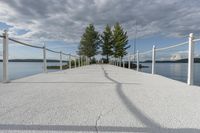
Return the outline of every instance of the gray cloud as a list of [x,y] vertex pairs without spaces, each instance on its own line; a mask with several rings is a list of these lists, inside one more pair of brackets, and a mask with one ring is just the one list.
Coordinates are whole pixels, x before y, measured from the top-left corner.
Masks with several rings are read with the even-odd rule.
[[0,14],[1,16],[0,21],[13,25],[16,28],[27,29],[31,31],[22,37],[33,37],[48,39],[53,39],[58,40],[62,39],[68,42],[79,41],[80,37],[88,23],[92,23],[95,24],[98,30],[101,32],[105,24],[113,25],[117,22],[120,22],[128,32],[130,39],[134,37],[135,28],[135,24],[137,20],[138,37],[146,36],[154,34],[159,33],[163,34],[167,36],[176,36],[182,34],[184,35],[192,32],[200,34],[200,7],[199,9],[200,3],[198,0],[166,0],[168,1],[160,0],[0,0]]

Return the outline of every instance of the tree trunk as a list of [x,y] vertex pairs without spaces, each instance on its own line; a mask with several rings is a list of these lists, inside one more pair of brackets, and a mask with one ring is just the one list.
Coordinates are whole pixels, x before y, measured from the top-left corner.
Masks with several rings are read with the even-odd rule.
[[106,63],[110,62],[109,61],[109,56],[107,54],[106,58],[107,62]]

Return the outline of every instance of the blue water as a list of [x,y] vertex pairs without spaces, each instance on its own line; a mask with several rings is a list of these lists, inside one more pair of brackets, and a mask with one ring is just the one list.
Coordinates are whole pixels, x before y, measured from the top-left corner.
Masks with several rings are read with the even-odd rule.
[[[187,63],[158,63],[155,65],[155,69],[156,73],[157,74],[173,79],[187,83]],[[42,73],[43,69],[43,63],[38,63],[32,62],[34,63],[28,62],[23,63],[21,62],[9,62],[9,79],[12,80],[21,78],[29,76],[40,73]],[[200,86],[200,63],[195,63],[194,68],[194,84]],[[142,68],[140,71],[148,73],[151,73],[151,63],[143,63],[142,65],[146,66],[150,66],[147,68]],[[0,61],[0,82],[2,79],[2,64]],[[59,63],[48,63],[48,65],[59,65]],[[49,70],[49,72],[55,71],[57,70]]]
[[[186,83],[187,81],[187,74],[188,64],[186,63],[156,63],[155,68],[155,73],[159,75],[160,75],[176,80],[181,81]],[[200,63],[195,63],[194,66],[194,84],[200,86]],[[140,71],[148,73],[151,73],[151,63],[144,63],[141,65],[148,66],[150,67],[148,68],[142,68]]]
[[[33,75],[40,73],[44,72],[43,71],[43,63],[39,62],[9,62],[9,80],[12,80],[21,78]],[[0,62],[0,81],[2,81],[2,62]],[[48,63],[48,65],[60,65],[57,63]],[[55,70],[48,70],[48,72],[57,71]]]

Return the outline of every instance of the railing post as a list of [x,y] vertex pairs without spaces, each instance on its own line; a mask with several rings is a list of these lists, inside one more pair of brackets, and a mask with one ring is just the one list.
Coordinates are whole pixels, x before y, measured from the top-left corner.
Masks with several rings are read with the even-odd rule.
[[69,55],[69,69],[71,69],[72,68],[71,63],[71,55]]
[[3,39],[3,83],[8,83],[9,82],[8,73],[8,57],[9,59],[8,52],[8,40],[9,42],[8,38],[8,34],[6,30],[5,30],[3,34],[4,38]]
[[130,70],[130,62],[131,64],[130,59],[130,55],[129,53],[128,60],[128,67]]
[[156,49],[155,45],[153,45],[152,52],[152,74],[155,74],[155,59],[156,53]]
[[194,67],[194,38],[193,33],[190,33],[189,38],[189,42],[188,57],[188,77],[187,81],[188,85],[193,85],[194,69],[193,71]]
[[139,71],[139,51],[137,51],[137,71]]
[[44,44],[43,51],[43,72],[46,73],[47,73],[47,65],[46,52],[46,46]]
[[60,52],[60,70],[62,70],[62,52]]
[[123,68],[125,68],[125,60],[123,58]]

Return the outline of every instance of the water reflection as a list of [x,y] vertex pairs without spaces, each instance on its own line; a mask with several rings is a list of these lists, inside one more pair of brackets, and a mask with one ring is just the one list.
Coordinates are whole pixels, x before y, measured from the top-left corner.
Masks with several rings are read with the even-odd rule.
[[[156,63],[155,67],[156,73],[157,74],[173,79],[184,82],[186,83],[187,81],[187,70],[188,66],[187,65],[189,64],[185,63]],[[198,74],[200,71],[200,65],[199,63],[195,63],[194,66],[194,83],[195,85],[199,85],[200,87],[200,75]],[[142,72],[151,73],[151,63],[143,63],[143,65],[148,66],[150,67],[148,68],[142,68],[141,70]]]

